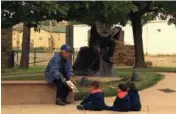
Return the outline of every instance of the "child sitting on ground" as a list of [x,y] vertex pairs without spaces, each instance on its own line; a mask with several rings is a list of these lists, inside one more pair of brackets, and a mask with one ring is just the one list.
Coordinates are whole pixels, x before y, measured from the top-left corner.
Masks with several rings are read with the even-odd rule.
[[129,111],[130,105],[130,103],[127,90],[127,85],[125,84],[119,84],[118,89],[119,87],[116,98],[114,102],[113,106],[107,106],[106,109],[109,110],[122,112],[126,112]]
[[135,84],[131,82],[132,83],[127,83],[128,89],[129,87],[128,94],[130,101],[130,111],[140,111],[141,110],[141,106],[140,97],[138,93],[138,89],[137,91]]
[[81,105],[78,105],[77,108],[79,110],[92,110],[99,111],[103,110],[106,106],[104,100],[104,92],[100,89],[99,84],[97,81],[93,81],[91,84],[91,92],[81,103]]

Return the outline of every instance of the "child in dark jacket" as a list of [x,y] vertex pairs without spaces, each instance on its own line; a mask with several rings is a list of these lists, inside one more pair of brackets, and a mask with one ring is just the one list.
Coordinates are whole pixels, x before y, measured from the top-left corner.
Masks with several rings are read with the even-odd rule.
[[114,102],[113,106],[109,107],[111,106],[107,106],[106,109],[109,110],[123,112],[125,112],[129,111],[130,105],[130,103],[127,90],[127,85],[125,84],[119,84],[118,88],[120,89],[118,90],[116,98]]
[[131,82],[132,83],[128,83],[127,85],[129,89],[128,91],[128,95],[130,100],[130,111],[140,111],[141,110],[141,106],[140,97],[138,93],[138,89],[137,91],[135,84]]
[[93,81],[91,84],[91,92],[81,103],[81,105],[78,105],[77,108],[79,110],[92,110],[99,111],[103,110],[106,106],[104,100],[104,93],[99,87],[99,83],[97,81]]

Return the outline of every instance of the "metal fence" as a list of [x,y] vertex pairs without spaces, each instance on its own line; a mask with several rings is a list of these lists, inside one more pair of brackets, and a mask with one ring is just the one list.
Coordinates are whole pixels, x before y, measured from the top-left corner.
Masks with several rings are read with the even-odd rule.
[[[34,50],[30,51],[29,56],[29,66],[35,66],[33,67],[38,66],[46,66],[51,58],[54,54],[54,52],[56,52],[60,50],[61,49],[56,49],[52,52],[38,50],[36,49],[32,49]],[[21,51],[19,50],[14,50],[14,63],[15,67],[16,67],[20,65],[21,55]],[[72,56],[72,62],[73,64],[76,59],[78,52],[78,50],[74,51],[74,52]]]

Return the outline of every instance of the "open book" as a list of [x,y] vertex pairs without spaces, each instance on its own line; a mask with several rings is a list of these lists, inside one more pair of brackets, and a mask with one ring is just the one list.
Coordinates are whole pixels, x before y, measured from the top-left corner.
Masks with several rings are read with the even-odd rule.
[[70,81],[66,81],[67,85],[74,91],[72,92],[78,92],[78,90],[74,84]]

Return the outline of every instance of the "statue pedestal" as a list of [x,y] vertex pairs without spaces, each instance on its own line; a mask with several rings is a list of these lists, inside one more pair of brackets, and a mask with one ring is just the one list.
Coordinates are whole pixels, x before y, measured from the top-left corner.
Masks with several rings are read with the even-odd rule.
[[110,64],[106,62],[100,57],[100,68],[97,73],[96,72],[94,76],[112,76],[112,68],[113,70],[112,64]]

